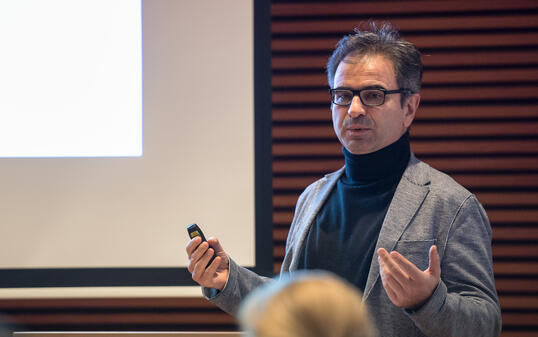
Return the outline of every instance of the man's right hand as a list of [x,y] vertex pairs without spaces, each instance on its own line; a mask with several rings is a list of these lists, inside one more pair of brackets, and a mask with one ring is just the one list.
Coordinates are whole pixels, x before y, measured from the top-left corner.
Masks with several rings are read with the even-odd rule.
[[[189,241],[186,247],[186,249],[189,261],[188,270],[192,275],[192,279],[204,287],[213,288],[217,289],[221,291],[224,287],[227,281],[229,273],[229,258],[220,244],[217,238],[209,238],[207,242],[201,243],[201,238],[197,236]],[[217,255],[211,264],[207,266],[210,259],[214,252]]]

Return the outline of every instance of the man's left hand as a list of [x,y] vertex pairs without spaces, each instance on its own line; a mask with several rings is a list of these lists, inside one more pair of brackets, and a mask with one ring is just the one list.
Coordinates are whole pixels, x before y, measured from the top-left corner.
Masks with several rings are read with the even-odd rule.
[[439,283],[441,273],[440,258],[435,245],[429,249],[429,266],[426,270],[422,271],[398,252],[393,250],[390,254],[383,248],[378,249],[378,258],[381,278],[384,287],[391,301],[397,306],[409,309],[418,309],[428,300]]

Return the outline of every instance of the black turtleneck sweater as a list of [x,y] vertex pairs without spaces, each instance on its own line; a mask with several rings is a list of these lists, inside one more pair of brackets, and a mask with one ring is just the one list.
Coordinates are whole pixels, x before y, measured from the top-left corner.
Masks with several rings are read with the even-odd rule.
[[381,227],[394,193],[409,160],[410,152],[408,133],[405,133],[398,141],[382,149],[372,153],[363,155],[355,155],[343,148],[345,159],[345,172],[339,180],[314,220],[307,236],[299,262],[298,269],[321,269],[330,271],[344,278],[364,291],[374,250]]

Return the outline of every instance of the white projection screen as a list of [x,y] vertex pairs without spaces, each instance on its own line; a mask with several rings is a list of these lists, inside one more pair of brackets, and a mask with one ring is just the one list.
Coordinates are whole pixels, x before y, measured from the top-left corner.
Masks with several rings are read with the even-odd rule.
[[259,0],[0,0],[0,186],[0,298],[24,296],[68,296],[84,290],[84,294],[140,296],[146,293],[170,296],[190,295],[196,288],[186,269],[187,224],[198,223],[207,236],[217,236],[234,261],[264,275],[272,274],[270,39],[269,4]]

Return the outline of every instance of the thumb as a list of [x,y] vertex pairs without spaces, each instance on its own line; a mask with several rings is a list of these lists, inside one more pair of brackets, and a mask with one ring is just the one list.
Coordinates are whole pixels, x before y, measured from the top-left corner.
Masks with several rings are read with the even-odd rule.
[[427,271],[438,279],[440,279],[441,272],[440,261],[440,257],[437,250],[437,245],[432,245],[429,251],[429,266]]

